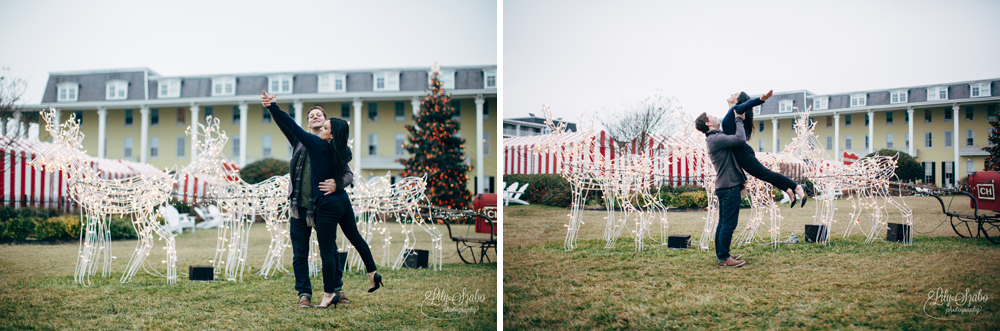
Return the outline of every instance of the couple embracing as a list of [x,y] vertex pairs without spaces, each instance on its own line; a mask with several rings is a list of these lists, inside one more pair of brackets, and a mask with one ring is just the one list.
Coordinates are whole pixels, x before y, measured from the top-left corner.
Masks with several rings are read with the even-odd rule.
[[800,198],[803,206],[808,198],[803,186],[796,183],[785,176],[774,172],[763,166],[756,157],[753,148],[747,143],[753,131],[753,107],[761,105],[773,95],[773,89],[760,97],[752,99],[744,92],[731,95],[727,100],[730,108],[720,123],[716,117],[703,113],[694,121],[697,129],[705,134],[707,149],[716,171],[715,193],[719,200],[719,219],[715,236],[715,243],[718,266],[723,267],[740,267],[746,262],[741,260],[742,254],[729,254],[733,233],[737,225],[741,200],[741,193],[746,180],[745,172],[770,184],[794,198],[791,203],[793,207]]
[[324,108],[313,106],[308,113],[308,125],[311,132],[304,131],[295,120],[277,106],[277,95],[268,95],[266,91],[262,91],[261,102],[294,149],[290,165],[291,188],[290,197],[290,235],[293,251],[293,269],[295,277],[295,287],[299,295],[298,308],[311,307],[312,291],[308,269],[309,237],[315,227],[322,264],[322,272],[324,283],[324,295],[318,307],[323,308],[350,303],[343,290],[342,272],[336,241],[337,225],[341,227],[346,237],[357,250],[365,265],[370,284],[369,293],[377,290],[382,284],[381,276],[376,271],[376,267],[369,247],[358,231],[351,202],[344,188],[352,183],[354,176],[349,167],[353,155],[347,145],[348,125],[346,121],[333,117],[327,118]]

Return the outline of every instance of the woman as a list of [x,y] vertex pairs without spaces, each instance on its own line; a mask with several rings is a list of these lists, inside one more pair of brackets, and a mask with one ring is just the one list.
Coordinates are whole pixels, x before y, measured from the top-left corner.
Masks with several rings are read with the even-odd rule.
[[339,224],[347,238],[357,250],[365,265],[371,284],[370,292],[377,290],[382,284],[381,276],[376,272],[376,267],[368,245],[361,236],[356,227],[352,206],[344,187],[343,179],[350,157],[347,146],[347,122],[338,118],[329,118],[319,131],[319,135],[314,135],[304,130],[286,113],[281,110],[276,103],[276,95],[270,96],[262,90],[262,105],[267,108],[275,122],[286,135],[291,135],[306,148],[310,161],[310,187],[313,192],[320,192],[319,184],[330,179],[334,181],[334,192],[325,194],[314,194],[312,198],[315,206],[315,227],[321,255],[324,284],[324,295],[319,307],[326,308],[331,304],[348,303],[342,289],[343,284],[336,241],[336,229]]
[[[798,199],[802,198],[801,208],[808,198],[803,186],[780,174],[774,172],[762,165],[756,157],[753,149],[749,144],[745,144],[735,149],[734,153],[741,168],[751,175],[772,185],[792,197],[791,207],[794,207]],[[759,98],[750,99],[745,92],[731,95],[727,100],[730,107],[721,123],[723,134],[736,135],[736,127],[735,114],[745,115],[744,126],[748,142],[753,132],[753,108],[762,104],[773,95],[773,89]]]

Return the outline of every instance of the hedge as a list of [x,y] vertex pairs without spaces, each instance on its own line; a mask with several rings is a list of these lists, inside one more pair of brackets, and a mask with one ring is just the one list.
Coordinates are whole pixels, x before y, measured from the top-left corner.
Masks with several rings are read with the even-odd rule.
[[[30,238],[41,240],[55,240],[78,239],[81,234],[81,221],[79,215],[58,215],[58,211],[54,209],[49,210],[45,209],[29,208],[14,209],[9,207],[2,207],[0,211],[0,239],[21,241]],[[112,240],[129,239],[134,239],[138,237],[130,218],[115,215],[110,218],[109,230]]]

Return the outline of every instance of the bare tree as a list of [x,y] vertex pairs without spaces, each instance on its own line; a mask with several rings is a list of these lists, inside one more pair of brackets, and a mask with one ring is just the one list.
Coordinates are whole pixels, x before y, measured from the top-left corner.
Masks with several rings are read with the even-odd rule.
[[[27,81],[23,79],[10,76],[10,67],[3,67],[0,73],[0,136],[7,137],[3,145],[0,145],[0,150],[8,150],[11,145],[22,139],[26,139],[30,123],[37,123],[39,118],[39,114],[37,109],[27,109],[18,104],[25,91],[27,85]],[[8,169],[0,169],[0,173],[4,172]],[[6,168],[12,165],[5,165]]]
[[678,129],[679,124],[673,121],[680,110],[675,98],[665,96],[661,94],[656,94],[639,100],[625,103],[619,111],[604,110],[605,117],[600,120],[610,136],[618,143],[619,147],[631,147],[632,141],[636,142],[634,151],[643,150],[657,137],[668,136]]

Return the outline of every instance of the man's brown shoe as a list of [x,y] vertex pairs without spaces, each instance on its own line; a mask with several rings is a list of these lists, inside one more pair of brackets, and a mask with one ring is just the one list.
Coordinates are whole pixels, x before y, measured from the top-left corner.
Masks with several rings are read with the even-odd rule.
[[734,259],[739,261],[742,256],[742,254],[734,254],[730,256]]
[[745,262],[746,261],[742,261],[736,260],[731,257],[725,261],[718,264],[721,267],[738,267],[742,266]]
[[307,308],[311,307],[311,298],[307,296],[304,295],[299,297],[299,301],[298,308]]

